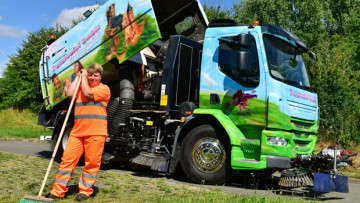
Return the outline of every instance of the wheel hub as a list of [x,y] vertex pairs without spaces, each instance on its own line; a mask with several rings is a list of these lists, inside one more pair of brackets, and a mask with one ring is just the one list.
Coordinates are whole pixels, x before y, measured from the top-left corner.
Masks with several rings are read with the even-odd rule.
[[69,128],[64,132],[63,137],[61,142],[63,150],[65,150],[66,145],[68,141],[72,128]]
[[226,152],[224,147],[218,139],[212,138],[203,138],[198,141],[194,146],[192,152],[192,160],[194,164],[195,167],[200,171],[206,173],[212,173],[217,171],[222,168],[223,165],[225,164]]

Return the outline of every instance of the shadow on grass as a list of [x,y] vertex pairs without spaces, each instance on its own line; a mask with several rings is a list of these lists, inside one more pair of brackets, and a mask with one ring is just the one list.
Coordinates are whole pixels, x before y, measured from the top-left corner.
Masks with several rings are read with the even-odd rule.
[[[279,175],[272,175],[266,178],[258,179],[241,174],[239,171],[236,171],[231,179],[220,188],[221,190],[226,191],[239,192],[235,190],[239,188],[247,190],[256,191],[271,191],[275,196],[299,197],[306,200],[328,201],[333,200],[340,200],[345,198],[338,197],[334,197],[324,196],[329,193],[324,193],[314,192],[312,187],[288,188],[281,187],[277,184],[280,179]],[[124,172],[136,177],[159,178],[166,178],[166,179],[183,183],[189,183],[193,184],[186,176],[182,171],[180,167],[176,170],[174,174],[162,173],[151,170],[149,167],[144,167],[140,166],[134,167],[127,163],[117,162],[113,162],[109,164],[102,165],[101,170],[111,170]],[[203,185],[206,187],[210,188],[214,186]],[[218,186],[215,187],[219,188]]]
[[[42,151],[35,153],[36,156],[42,158],[50,159],[52,155],[53,152],[49,150],[50,151]],[[55,160],[56,162],[56,159]]]
[[[67,186],[68,190],[68,193],[67,191],[66,196],[70,196],[75,195],[76,197],[79,192],[79,189],[77,183],[76,185],[74,184],[73,185],[69,185]],[[99,192],[99,188],[96,186],[93,187],[94,192],[92,193],[90,197],[94,198]]]

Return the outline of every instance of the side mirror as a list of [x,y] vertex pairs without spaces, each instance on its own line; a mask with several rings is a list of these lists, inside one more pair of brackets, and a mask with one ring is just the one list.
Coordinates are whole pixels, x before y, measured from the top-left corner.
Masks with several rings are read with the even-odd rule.
[[248,51],[239,51],[237,55],[237,68],[240,72],[249,73],[250,73],[251,67],[251,53]]
[[251,34],[247,34],[241,33],[243,34],[240,34],[237,36],[238,40],[238,44],[242,47],[246,49],[249,49],[251,47],[252,43],[252,36]]
[[317,61],[317,55],[314,53],[309,51],[308,54],[310,57],[316,61]]

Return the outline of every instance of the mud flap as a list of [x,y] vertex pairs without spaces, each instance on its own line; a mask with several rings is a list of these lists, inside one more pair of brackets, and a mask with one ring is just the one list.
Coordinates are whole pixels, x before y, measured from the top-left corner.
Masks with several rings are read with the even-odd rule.
[[314,186],[313,190],[316,192],[331,192],[333,191],[343,193],[349,193],[348,178],[347,176],[343,176],[337,175],[333,179],[330,174],[314,173]]

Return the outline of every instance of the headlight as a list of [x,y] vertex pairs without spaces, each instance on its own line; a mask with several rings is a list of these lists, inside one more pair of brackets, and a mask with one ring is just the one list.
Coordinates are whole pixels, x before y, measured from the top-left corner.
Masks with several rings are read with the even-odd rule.
[[287,146],[287,144],[288,144],[286,139],[285,138],[277,137],[267,137],[267,140],[268,144],[272,145],[281,146]]

